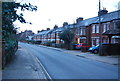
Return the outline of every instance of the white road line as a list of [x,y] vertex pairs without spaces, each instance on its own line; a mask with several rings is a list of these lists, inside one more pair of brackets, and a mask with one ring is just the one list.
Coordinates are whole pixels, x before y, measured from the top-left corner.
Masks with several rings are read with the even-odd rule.
[[53,81],[50,75],[45,68],[38,58],[36,56],[36,59],[40,65],[47,75],[49,80],[49,81]]

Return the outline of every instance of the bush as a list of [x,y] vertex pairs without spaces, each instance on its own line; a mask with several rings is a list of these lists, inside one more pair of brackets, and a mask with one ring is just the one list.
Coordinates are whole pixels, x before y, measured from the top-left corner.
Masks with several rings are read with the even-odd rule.
[[57,44],[56,47],[59,48],[64,48],[65,44],[64,46],[64,43],[59,43],[61,44]]
[[52,42],[48,42],[44,45],[49,46],[53,45],[52,44]]
[[15,53],[17,50],[18,46],[18,42],[14,40],[9,40],[11,41],[7,41],[5,44],[5,53],[7,57],[6,58],[10,59]]

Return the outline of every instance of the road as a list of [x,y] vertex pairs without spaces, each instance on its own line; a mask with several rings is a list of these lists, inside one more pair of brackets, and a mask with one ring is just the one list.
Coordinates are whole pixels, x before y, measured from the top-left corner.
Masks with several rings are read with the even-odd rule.
[[99,62],[97,61],[92,60],[81,57],[78,57],[74,55],[65,53],[64,52],[51,49],[49,49],[44,47],[38,46],[40,45],[35,45],[23,43],[19,43],[19,46],[23,48],[29,52],[31,54],[39,59],[42,64],[43,64],[47,71],[50,75],[52,78],[53,79],[118,79],[118,67],[113,65],[108,64]]

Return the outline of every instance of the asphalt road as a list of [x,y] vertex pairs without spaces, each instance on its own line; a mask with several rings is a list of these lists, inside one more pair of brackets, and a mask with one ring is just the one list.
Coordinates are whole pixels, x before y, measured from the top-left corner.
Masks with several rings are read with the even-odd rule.
[[96,61],[84,58],[75,56],[75,55],[64,53],[64,52],[51,49],[50,49],[36,45],[29,44],[23,43],[19,43],[19,45],[25,49],[30,53],[39,59],[40,61],[44,66],[52,78],[53,79],[118,79],[118,67],[116,66],[104,63],[103,63]]

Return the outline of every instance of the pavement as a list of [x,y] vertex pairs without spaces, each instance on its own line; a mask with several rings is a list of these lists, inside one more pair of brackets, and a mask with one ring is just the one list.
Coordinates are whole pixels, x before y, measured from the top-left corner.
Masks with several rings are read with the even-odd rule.
[[27,51],[23,48],[19,47],[19,48],[16,53],[15,56],[14,56],[12,61],[8,64],[4,70],[2,70],[2,78],[3,80],[8,79],[8,80],[11,79],[46,79],[46,77],[42,69],[42,68],[34,57],[29,54],[31,53]]
[[58,48],[51,47],[40,45],[39,46],[51,49],[64,52],[69,54],[73,54],[80,57],[87,58],[92,60],[96,60],[97,61],[106,63],[114,65],[120,66],[120,62],[119,64],[118,60],[120,56],[118,55],[104,56],[99,56],[98,54],[94,54],[90,52],[82,52],[79,50],[69,50]]

